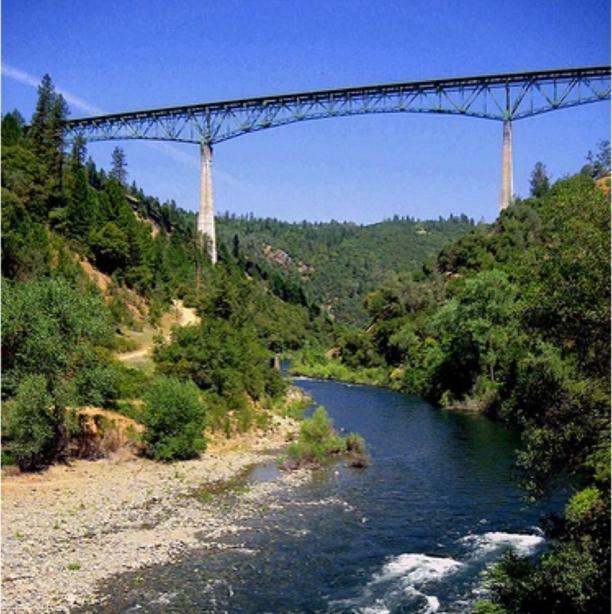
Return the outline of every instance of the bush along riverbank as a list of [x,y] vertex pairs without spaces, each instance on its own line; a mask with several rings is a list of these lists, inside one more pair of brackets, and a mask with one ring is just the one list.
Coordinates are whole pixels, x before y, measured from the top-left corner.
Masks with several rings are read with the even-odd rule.
[[356,433],[351,433],[345,437],[340,436],[335,430],[332,421],[323,407],[319,406],[311,417],[304,419],[300,425],[297,441],[290,444],[285,457],[281,463],[281,468],[291,470],[306,468],[311,469],[318,469],[335,457],[347,457],[349,467],[365,468],[369,463],[369,456],[364,439]]
[[443,407],[486,413],[517,427],[523,440],[516,461],[527,495],[539,499],[562,487],[575,489],[563,514],[546,525],[551,548],[536,562],[507,558],[491,574],[491,602],[480,605],[481,611],[499,614],[527,614],[539,612],[589,613],[610,611],[610,273],[610,230],[609,197],[610,147],[606,141],[578,174],[561,179],[551,186],[532,175],[532,198],[514,201],[489,228],[479,228],[446,247],[419,271],[391,279],[365,299],[370,323],[364,330],[341,332],[334,341],[333,357],[343,366],[312,360],[297,361],[297,371],[324,378],[326,373],[346,378],[352,368],[364,373],[387,373],[399,388]]
[[54,465],[43,472],[5,476],[2,481],[2,590],[3,612],[66,612],[77,606],[96,602],[99,583],[115,574],[179,560],[191,548],[203,548],[211,552],[230,547],[224,538],[249,528],[250,518],[272,505],[286,488],[296,488],[307,478],[306,472],[290,472],[271,482],[249,483],[245,477],[255,464],[273,461],[279,449],[296,435],[298,423],[290,418],[275,416],[267,431],[255,429],[228,439],[221,432],[209,439],[207,450],[192,460],[161,463],[145,458],[116,456],[94,462],[79,460],[63,465]]
[[326,352],[322,349],[311,348],[294,352],[291,356],[291,362],[290,373],[295,376],[302,376],[316,379],[335,380],[348,383],[384,387],[399,390],[400,386],[392,371],[386,367],[353,367],[343,362],[335,356],[333,350]]

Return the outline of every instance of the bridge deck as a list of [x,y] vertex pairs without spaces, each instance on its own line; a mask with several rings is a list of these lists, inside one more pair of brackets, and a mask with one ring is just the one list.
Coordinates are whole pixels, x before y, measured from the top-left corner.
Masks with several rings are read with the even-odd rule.
[[173,116],[206,111],[210,112],[259,106],[269,104],[284,104],[301,103],[320,100],[328,100],[334,97],[342,98],[356,96],[416,91],[434,91],[491,86],[522,84],[536,81],[542,83],[581,78],[610,78],[611,66],[593,66],[593,67],[553,69],[472,76],[442,78],[317,90],[243,98],[177,106],[156,108],[71,119],[66,122],[66,127],[73,128],[95,124],[103,121],[124,120]]

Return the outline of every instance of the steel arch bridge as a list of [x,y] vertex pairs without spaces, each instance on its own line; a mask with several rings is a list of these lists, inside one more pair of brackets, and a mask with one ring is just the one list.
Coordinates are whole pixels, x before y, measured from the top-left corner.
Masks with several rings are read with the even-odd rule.
[[199,144],[201,149],[201,191],[198,230],[209,237],[211,258],[216,261],[211,169],[213,145],[246,134],[308,120],[383,113],[426,113],[466,116],[503,122],[502,181],[500,208],[508,207],[512,197],[512,122],[548,112],[611,99],[610,65],[413,81],[284,94],[128,112],[66,120],[64,137],[70,142],[80,135],[88,142],[111,140],[148,140],[173,141]]

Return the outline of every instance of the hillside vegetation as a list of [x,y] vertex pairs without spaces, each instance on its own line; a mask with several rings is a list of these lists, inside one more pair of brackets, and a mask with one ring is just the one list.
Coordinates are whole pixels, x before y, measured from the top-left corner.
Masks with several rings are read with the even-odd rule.
[[433,263],[418,273],[400,275],[368,295],[365,305],[371,322],[364,330],[340,334],[331,353],[304,351],[297,363],[298,371],[326,375],[334,370],[351,372],[355,381],[378,376],[378,382],[424,397],[444,407],[487,412],[519,427],[523,437],[517,463],[527,492],[534,497],[544,496],[557,486],[570,486],[572,493],[563,516],[547,523],[552,545],[537,563],[509,555],[489,576],[494,602],[480,604],[479,611],[495,613],[578,612],[608,612],[610,607],[610,328],[610,233],[609,190],[602,189],[610,172],[609,144],[603,144],[601,151],[577,175],[560,180],[551,187],[539,176],[532,177],[532,198],[515,201],[489,229],[479,228],[443,248]]
[[227,214],[218,218],[218,232],[223,242],[232,246],[234,253],[251,271],[263,267],[278,279],[290,280],[297,296],[301,291],[310,303],[322,308],[339,323],[351,325],[366,323],[367,315],[363,302],[367,294],[389,277],[401,271],[417,270],[427,258],[434,255],[447,243],[475,228],[474,221],[464,215],[431,221],[421,221],[411,218],[398,217],[371,225],[359,225],[347,222],[313,223],[290,223],[272,219],[258,219],[251,216],[239,217]]
[[[146,426],[140,445],[145,453],[162,460],[190,457],[204,448],[204,425],[227,434],[269,424],[271,410],[281,405],[287,385],[272,365],[273,353],[300,348],[308,339],[325,338],[330,324],[298,296],[288,303],[281,296],[290,296],[292,286],[285,287],[282,279],[271,281],[264,270],[258,275],[247,274],[241,261],[222,246],[219,266],[212,267],[195,235],[194,215],[145,195],[135,184],[127,185],[126,159],[119,148],[114,149],[110,173],[98,168],[86,154],[85,144],[77,139],[69,154],[64,153],[61,124],[68,111],[48,76],[41,82],[36,110],[28,126],[16,110],[2,119],[2,332],[3,464],[15,462],[23,469],[35,469],[90,446],[74,444],[89,435],[81,407],[92,406],[116,409]],[[196,311],[201,322],[173,330],[168,341],[158,340],[152,363],[135,370],[115,359],[117,351],[132,349],[126,331],[156,324],[176,299]]]

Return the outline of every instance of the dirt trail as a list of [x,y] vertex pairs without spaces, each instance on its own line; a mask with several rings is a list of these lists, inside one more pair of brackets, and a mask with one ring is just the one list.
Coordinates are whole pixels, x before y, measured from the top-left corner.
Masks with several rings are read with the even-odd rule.
[[196,324],[201,321],[194,308],[185,307],[183,301],[179,299],[174,299],[172,308],[162,316],[159,327],[153,327],[149,325],[145,325],[142,331],[129,331],[126,336],[130,339],[139,344],[139,348],[135,350],[116,354],[116,358],[122,362],[135,365],[148,362],[151,358],[155,339],[159,334],[165,339],[169,339],[173,327],[176,326],[182,327]]

